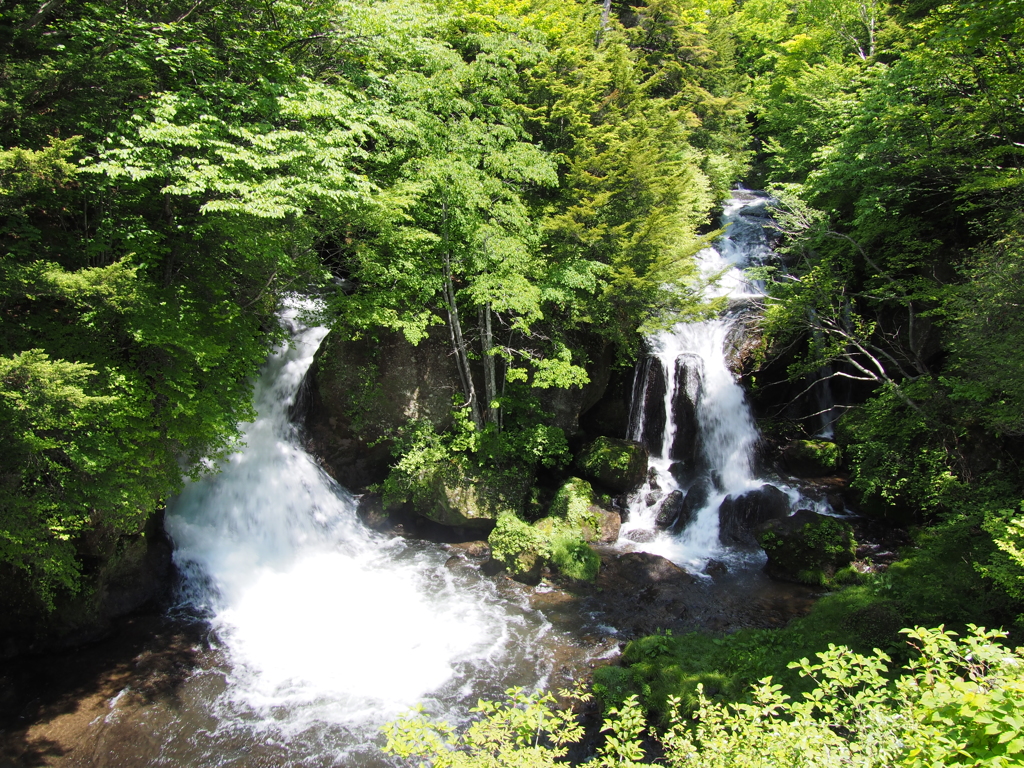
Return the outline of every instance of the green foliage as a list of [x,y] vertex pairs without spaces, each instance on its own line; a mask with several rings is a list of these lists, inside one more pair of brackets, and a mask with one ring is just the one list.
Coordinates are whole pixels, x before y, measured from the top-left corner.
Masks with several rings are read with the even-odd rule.
[[[769,675],[752,685],[747,702],[726,703],[709,699],[702,685],[696,688],[696,707],[691,716],[679,710],[680,701],[672,698],[670,726],[658,736],[668,766],[803,766],[807,768],[965,765],[998,767],[1019,764],[1024,747],[1021,707],[1023,650],[1011,651],[999,643],[1006,634],[972,626],[962,639],[943,629],[902,629],[915,650],[914,657],[898,672],[890,667],[891,658],[878,649],[867,656],[833,644],[812,662],[806,657],[788,665],[808,684],[799,699],[788,697]],[[421,758],[442,766],[529,765],[565,765],[565,745],[580,740],[582,732],[568,709],[556,716],[551,695],[530,697],[513,688],[508,704],[482,703],[474,710],[480,717],[461,736],[446,725],[429,723],[421,714],[387,725],[387,751],[404,759]],[[602,731],[609,733],[594,760],[599,765],[647,765],[640,736],[648,724],[634,696],[606,714]]]
[[587,542],[571,534],[562,533],[553,537],[550,545],[551,557],[551,563],[557,567],[560,573],[572,579],[583,581],[594,581],[600,569],[600,558]]
[[589,538],[596,538],[601,526],[600,516],[593,510],[597,501],[593,488],[588,481],[573,477],[568,480],[560,487],[550,505],[549,512],[550,516],[564,521],[567,526],[576,530],[590,532]]
[[600,567],[600,559],[586,541],[593,538],[593,523],[575,521],[562,517],[545,517],[531,525],[513,514],[506,514],[498,518],[497,525],[488,538],[493,557],[503,563],[513,575],[528,573],[538,574],[541,567],[547,564],[555,566],[561,574],[571,579],[591,581],[596,577]]
[[758,542],[768,555],[771,572],[777,575],[782,574],[813,585],[827,586],[838,569],[849,564],[854,558],[856,547],[852,528],[847,522],[826,516],[816,515],[795,531],[793,521],[802,519],[806,513],[798,513],[794,517],[766,523],[765,527],[755,534]]
[[[507,488],[538,465],[558,466],[568,459],[566,437],[539,409],[538,391],[586,385],[587,354],[575,340],[581,328],[631,354],[641,331],[701,312],[693,263],[709,208],[743,166],[746,126],[726,33],[728,5],[652,3],[628,31],[615,21],[596,47],[599,9],[586,2],[462,2],[447,4],[315,0],[309,3],[58,3],[8,8],[0,38],[0,347],[5,448],[0,564],[26,575],[43,604],[78,588],[90,534],[130,536],[180,485],[238,447],[239,423],[251,417],[251,379],[269,347],[283,337],[273,317],[285,293],[323,290],[325,320],[356,334],[395,328],[415,344],[432,324],[448,324],[462,376],[467,419],[443,437],[409,427],[390,491],[416,497],[430,468],[453,469]],[[331,278],[344,279],[345,291],[329,289]]]
[[861,493],[864,509],[875,514],[905,516],[910,511],[927,511],[950,502],[963,487],[958,474],[958,454],[955,435],[941,428],[919,407],[911,407],[902,394],[926,403],[933,389],[927,382],[919,382],[898,392],[895,386],[884,386],[865,404],[841,420],[838,438],[842,444],[854,474],[852,487]]
[[513,514],[500,515],[495,527],[487,538],[493,558],[502,562],[513,575],[532,571],[536,565],[539,569],[538,562],[549,556],[550,550],[546,541],[540,530]]
[[[550,694],[527,694],[521,688],[508,689],[506,702],[479,701],[472,712],[479,716],[464,733],[457,733],[447,724],[430,722],[421,711],[388,724],[384,729],[387,739],[384,751],[405,760],[427,758],[435,768],[469,768],[473,766],[550,766],[561,764],[568,751],[568,745],[579,741],[583,734],[583,727],[576,722],[572,709],[558,709],[556,699]],[[560,697],[586,701],[590,695],[580,692],[560,691]]]

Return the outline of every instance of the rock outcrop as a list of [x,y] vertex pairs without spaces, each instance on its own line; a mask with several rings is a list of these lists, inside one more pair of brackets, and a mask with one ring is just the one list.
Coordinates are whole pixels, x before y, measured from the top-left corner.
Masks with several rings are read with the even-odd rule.
[[426,339],[414,346],[400,333],[384,330],[354,340],[334,331],[325,338],[306,377],[296,408],[296,417],[304,426],[308,450],[320,458],[327,472],[344,487],[356,491],[385,480],[391,462],[392,436],[411,419],[421,419],[429,422],[440,432],[452,423],[451,406],[453,397],[459,390],[459,374],[442,327],[434,326]]
[[725,545],[754,546],[758,545],[753,531],[761,524],[772,519],[786,517],[790,510],[790,499],[784,492],[772,485],[766,484],[758,488],[736,496],[728,495],[719,507],[719,539]]
[[[414,346],[400,333],[381,328],[355,339],[333,331],[324,340],[308,372],[294,409],[294,418],[304,426],[307,449],[320,459],[327,472],[346,488],[357,492],[386,479],[392,460],[393,437],[412,419],[427,421],[440,433],[452,424],[452,398],[462,391],[459,373],[445,326],[432,326],[427,337]],[[579,430],[579,417],[601,399],[609,382],[612,361],[610,348],[599,338],[589,336],[573,341],[588,358],[586,368],[591,381],[583,387],[534,389],[529,390],[550,424],[558,427],[571,436]],[[460,508],[466,504],[453,498],[450,504]],[[434,520],[446,516],[447,512],[437,511]],[[452,497],[450,486],[440,496]],[[482,372],[476,371],[474,377],[482,379]],[[482,380],[476,385],[482,392]]]
[[630,493],[641,486],[647,474],[649,456],[645,447],[640,443],[606,437],[600,437],[585,446],[576,458],[575,465],[584,477],[616,493]]
[[801,510],[789,517],[768,520],[758,527],[755,534],[758,542],[769,556],[765,571],[772,577],[815,585],[826,585],[839,569],[849,565],[854,559],[857,547],[852,526],[848,523],[834,517],[822,515],[810,510]]

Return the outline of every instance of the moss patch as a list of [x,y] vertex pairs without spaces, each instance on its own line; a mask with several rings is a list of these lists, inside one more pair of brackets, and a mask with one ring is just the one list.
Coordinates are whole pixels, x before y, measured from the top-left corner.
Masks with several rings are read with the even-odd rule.
[[621,493],[632,491],[642,483],[647,472],[648,456],[646,449],[639,443],[605,437],[600,437],[585,446],[576,459],[576,466],[584,476],[614,492]]

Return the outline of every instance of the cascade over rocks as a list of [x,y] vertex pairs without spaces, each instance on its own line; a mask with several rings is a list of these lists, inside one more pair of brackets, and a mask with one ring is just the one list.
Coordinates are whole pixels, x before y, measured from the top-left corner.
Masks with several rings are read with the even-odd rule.
[[788,516],[790,509],[790,498],[782,491],[773,485],[766,484],[761,487],[736,496],[728,495],[719,507],[719,538],[722,543],[728,545],[755,546],[757,542],[753,532],[757,526],[769,520]]

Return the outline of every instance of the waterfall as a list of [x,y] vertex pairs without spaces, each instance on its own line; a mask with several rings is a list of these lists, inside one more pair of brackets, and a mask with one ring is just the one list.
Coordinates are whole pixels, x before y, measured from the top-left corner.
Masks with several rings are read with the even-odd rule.
[[[256,421],[245,428],[245,448],[225,462],[218,473],[190,483],[169,508],[165,525],[175,544],[175,561],[183,576],[180,591],[181,607],[210,621],[224,662],[225,688],[216,701],[216,720],[307,745],[310,753],[340,754],[348,750],[371,750],[380,723],[421,701],[434,714],[455,720],[478,696],[494,698],[510,685],[543,686],[554,663],[544,640],[553,627],[516,592],[499,594],[499,587],[472,568],[445,568],[448,554],[433,544],[384,538],[358,523],[352,496],[334,483],[300,447],[287,413],[325,330],[301,326],[296,306],[282,316],[293,335],[292,345],[275,350],[255,386]],[[189,740],[214,743],[222,737],[200,729]]]
[[726,495],[742,493],[761,484],[754,475],[752,457],[758,434],[743,391],[728,366],[729,347],[738,324],[752,300],[761,295],[761,287],[747,279],[742,270],[748,266],[763,264],[772,254],[765,227],[767,198],[741,189],[725,205],[722,219],[725,235],[697,256],[703,274],[722,276],[707,293],[729,299],[729,308],[722,317],[697,323],[682,323],[648,340],[649,355],[638,363],[635,374],[628,439],[642,441],[652,454],[646,484],[629,499],[628,516],[619,539],[643,550],[660,554],[680,564],[699,564],[711,556],[724,556],[718,540],[718,508]]

